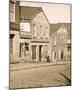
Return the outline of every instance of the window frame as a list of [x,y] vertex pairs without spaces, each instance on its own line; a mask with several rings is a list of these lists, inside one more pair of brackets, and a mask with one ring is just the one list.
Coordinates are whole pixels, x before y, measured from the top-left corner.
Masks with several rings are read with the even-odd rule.
[[[20,22],[20,31],[26,32],[30,32],[30,23],[28,22]],[[28,26],[29,30],[24,28],[26,26],[23,24],[29,24],[29,28]],[[22,24],[22,25],[21,26],[21,24]]]
[[[10,22],[15,22],[15,2],[10,2],[10,6],[8,7],[10,7],[9,12],[10,10]],[[13,4],[13,8],[12,6]]]

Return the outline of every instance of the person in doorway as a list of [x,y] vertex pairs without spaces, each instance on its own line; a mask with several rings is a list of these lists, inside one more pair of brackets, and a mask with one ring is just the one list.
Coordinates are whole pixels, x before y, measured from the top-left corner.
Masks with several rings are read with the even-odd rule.
[[48,55],[47,58],[47,62],[50,62],[50,59]]

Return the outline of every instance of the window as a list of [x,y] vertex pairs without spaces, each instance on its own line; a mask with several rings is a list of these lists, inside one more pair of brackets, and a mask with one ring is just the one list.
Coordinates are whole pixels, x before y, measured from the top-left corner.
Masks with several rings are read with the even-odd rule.
[[20,30],[23,31],[30,32],[30,23],[26,22],[21,22],[20,25]]
[[54,41],[54,45],[56,45],[56,37],[56,35],[54,39],[55,39]]
[[43,35],[43,28],[44,27],[40,26],[40,36],[42,39]]
[[52,37],[52,43],[53,45],[57,45],[57,39],[56,35]]
[[20,31],[23,31],[23,23],[20,23]]
[[48,27],[46,27],[46,38],[48,38],[49,37],[48,32]]
[[43,26],[43,35],[45,38],[45,28]]
[[60,34],[59,37],[59,43],[62,44],[64,40],[63,35]]
[[59,38],[60,44],[62,44],[66,43],[66,35],[60,35]]
[[13,22],[15,21],[15,3],[11,2],[10,3],[10,21]]
[[34,23],[33,28],[33,37],[36,37],[37,32],[36,31],[36,25]]

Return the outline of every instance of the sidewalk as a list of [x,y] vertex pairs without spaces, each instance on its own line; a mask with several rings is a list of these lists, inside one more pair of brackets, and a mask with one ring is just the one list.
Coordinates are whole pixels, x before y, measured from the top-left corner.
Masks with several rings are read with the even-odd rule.
[[64,62],[56,62],[44,63],[22,63],[14,64],[10,64],[10,70],[12,71],[16,71],[28,69],[32,69],[42,67],[52,66],[57,65],[70,64],[70,61],[64,61],[66,62],[62,61]]

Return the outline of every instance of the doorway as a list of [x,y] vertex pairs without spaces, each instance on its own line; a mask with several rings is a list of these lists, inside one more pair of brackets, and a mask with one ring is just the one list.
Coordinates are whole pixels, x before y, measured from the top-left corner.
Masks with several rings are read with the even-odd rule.
[[32,59],[36,59],[36,46],[34,46],[36,45],[32,46]]
[[62,49],[61,56],[61,60],[63,60],[63,56],[64,56],[63,50]]
[[41,54],[41,50],[42,46],[40,44],[39,49],[39,62],[41,62],[41,56],[42,58]]

